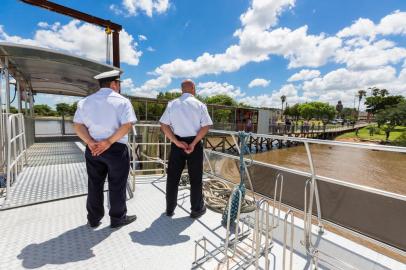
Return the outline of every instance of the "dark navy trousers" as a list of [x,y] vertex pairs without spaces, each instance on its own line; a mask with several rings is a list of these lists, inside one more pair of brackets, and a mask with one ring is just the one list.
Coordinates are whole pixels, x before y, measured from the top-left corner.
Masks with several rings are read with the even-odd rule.
[[[179,148],[174,144],[172,142],[168,165],[166,191],[166,201],[167,205],[166,212],[173,212],[177,205],[178,187],[182,172],[186,163],[187,165],[191,188],[190,199],[192,211],[200,211],[204,205],[202,193],[203,156],[203,147],[200,141],[195,147],[193,152],[190,154],[186,154],[183,149]],[[189,144],[193,141],[195,137],[177,137],[178,139]]]
[[87,171],[88,175],[88,192],[87,203],[88,221],[92,224],[96,224],[104,217],[104,197],[103,192],[105,179],[107,178],[108,182],[110,207],[109,213],[111,224],[117,224],[125,218],[127,210],[126,205],[126,185],[130,168],[129,161],[129,153],[126,145],[121,143],[113,143],[111,147],[99,156],[92,156],[90,149],[87,146],[85,154]]

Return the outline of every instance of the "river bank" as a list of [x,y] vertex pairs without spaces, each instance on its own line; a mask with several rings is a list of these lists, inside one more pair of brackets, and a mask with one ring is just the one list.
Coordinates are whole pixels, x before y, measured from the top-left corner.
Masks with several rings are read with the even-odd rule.
[[387,142],[385,132],[382,128],[378,128],[377,124],[372,124],[368,126],[360,129],[356,132],[354,131],[345,133],[335,138],[336,141],[353,142],[367,143],[380,144],[392,145],[401,146],[406,146],[406,126],[398,126],[393,129],[390,133],[389,139]]

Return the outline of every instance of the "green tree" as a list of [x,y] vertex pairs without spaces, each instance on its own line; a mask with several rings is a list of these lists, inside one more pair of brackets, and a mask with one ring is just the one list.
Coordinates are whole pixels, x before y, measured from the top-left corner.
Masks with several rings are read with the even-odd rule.
[[179,92],[161,92],[157,95],[157,99],[160,100],[171,100],[177,98],[181,96],[181,93]]
[[350,121],[355,121],[355,117],[357,114],[356,109],[352,108],[344,107],[342,110],[341,115],[343,119],[352,120]]
[[395,106],[401,102],[405,100],[405,98],[404,97],[399,95],[395,96],[389,95],[389,92],[385,89],[373,88],[372,91],[372,96],[366,98],[365,104],[367,108],[366,111],[375,114],[379,111],[384,109],[388,107],[392,107]]
[[301,104],[297,103],[292,106],[285,109],[284,114],[293,118],[297,121],[298,121],[301,115],[299,109],[300,105]]
[[214,104],[232,106],[237,106],[237,102],[231,97],[227,95],[222,94],[220,95],[216,95],[209,97],[208,97],[203,101],[208,104]]
[[70,115],[74,115],[77,109],[77,103],[79,102],[74,102],[70,107]]
[[315,102],[303,103],[305,104],[300,104],[298,109],[302,118],[309,120],[313,118],[325,120],[329,120],[334,118],[335,114],[335,108],[327,103],[320,102],[314,101]]
[[285,95],[283,95],[279,98],[281,98],[282,105],[281,109],[283,112],[283,105],[285,102],[287,98]]
[[390,133],[396,126],[401,125],[406,125],[406,102],[402,100],[402,102],[396,105],[396,106],[385,108],[384,110],[380,110],[376,115],[376,119],[379,125],[382,127],[386,134],[386,140],[388,140],[389,139]]
[[49,106],[45,104],[37,104],[39,105],[34,105],[34,111],[36,115],[43,116],[51,116],[55,115],[55,111]]
[[14,114],[18,113],[18,111],[15,107],[11,106],[10,107],[10,113]]
[[56,110],[58,114],[58,115],[63,116],[63,115],[67,116],[65,115],[70,115],[71,110],[71,106],[69,104],[65,103],[60,103],[56,104]]

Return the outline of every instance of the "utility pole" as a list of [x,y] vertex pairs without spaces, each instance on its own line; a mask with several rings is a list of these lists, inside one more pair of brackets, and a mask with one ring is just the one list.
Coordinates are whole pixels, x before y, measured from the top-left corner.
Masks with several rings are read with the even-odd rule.
[[46,0],[19,0],[28,4],[39,7],[61,14],[93,24],[103,27],[106,29],[111,29],[113,37],[113,66],[120,68],[120,62],[119,39],[119,33],[122,29],[121,25],[114,23],[108,20],[102,19],[83,12],[66,7]]

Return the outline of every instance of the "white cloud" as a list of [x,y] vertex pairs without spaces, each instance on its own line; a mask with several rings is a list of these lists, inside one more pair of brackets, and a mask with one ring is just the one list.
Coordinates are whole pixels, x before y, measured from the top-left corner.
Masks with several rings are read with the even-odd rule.
[[138,39],[141,41],[146,41],[147,39],[148,38],[144,35],[138,35]]
[[[314,99],[331,100],[335,97],[342,97],[343,93],[347,93],[352,98],[352,92],[356,88],[388,83],[387,78],[393,78],[399,83],[395,68],[388,66],[404,62],[406,55],[406,49],[399,47],[392,41],[375,39],[377,35],[406,34],[406,19],[402,20],[406,13],[397,11],[382,18],[378,24],[374,24],[370,19],[360,19],[334,36],[330,36],[324,33],[310,34],[307,24],[294,30],[284,27],[276,27],[280,14],[294,7],[295,0],[253,0],[248,10],[240,16],[241,27],[234,32],[234,37],[238,39],[237,43],[230,45],[224,52],[214,53],[205,52],[196,58],[186,59],[176,59],[171,62],[163,64],[150,73],[160,78],[194,78],[210,74],[218,74],[237,71],[243,66],[252,62],[260,62],[268,60],[275,55],[283,57],[288,60],[288,68],[297,68],[301,67],[316,68],[323,66],[330,61],[347,66],[331,72],[320,78],[320,71],[313,69],[304,69],[288,78],[288,82],[303,81],[303,88],[289,84],[290,89],[302,90],[307,89],[302,93],[291,94],[289,98],[290,102]],[[283,87],[273,94],[254,97],[245,96],[241,98],[252,104],[267,104],[276,105],[280,102],[278,95],[287,89]],[[396,89],[401,89],[400,84],[396,83]]]
[[149,46],[149,48],[148,46],[146,50],[150,52],[155,52],[156,51],[153,47]]
[[360,18],[358,20],[354,22],[351,26],[347,27],[346,27],[337,33],[337,36],[340,37],[359,36],[364,37],[370,37],[375,35],[374,31],[375,25],[370,19]]
[[397,76],[396,69],[390,66],[360,71],[341,68],[330,72],[320,78],[316,78],[310,81],[303,82],[303,96],[336,104],[337,100],[342,100],[345,106],[352,106],[354,97],[358,90],[362,89],[366,89],[373,86],[380,87],[384,87],[392,93],[396,93],[402,89],[406,90],[405,84],[406,80],[402,80],[401,75]]
[[316,70],[315,70],[304,69],[299,72],[292,75],[288,80],[288,82],[298,81],[305,80],[309,80],[320,76],[320,71]]
[[294,7],[295,0],[275,0],[271,1],[267,0],[253,0],[251,5],[247,11],[239,17],[243,26],[247,26],[251,28],[256,28],[264,30],[268,28],[277,24],[278,20],[278,16],[287,8],[289,9]]
[[[0,25],[0,41],[44,47],[63,51],[102,62],[105,62],[106,50],[106,38],[104,30],[101,28],[91,24],[83,23],[77,20],[73,20],[65,25],[58,23],[51,25],[45,23],[41,23],[41,29],[37,30],[32,39],[28,39],[17,36],[11,36],[5,32]],[[121,62],[131,65],[138,65],[142,52],[137,50],[137,44],[134,40],[133,36],[128,33],[123,29],[120,33],[120,48]]]
[[292,84],[287,84],[283,86],[278,90],[274,91],[270,95],[266,94],[255,96],[251,96],[245,97],[239,100],[239,101],[251,106],[258,107],[281,108],[281,101],[280,97],[285,94],[286,98],[286,102],[289,104],[302,103],[310,100],[309,98],[299,95],[298,87]]
[[37,25],[42,28],[48,28],[49,26],[50,25],[46,22],[39,22]]
[[317,35],[307,35],[307,25],[292,31],[287,28],[267,29],[277,23],[277,18],[281,12],[294,6],[295,1],[291,0],[279,0],[275,1],[263,0],[254,0],[248,10],[240,16],[242,27],[236,31],[233,35],[239,39],[239,43],[228,47],[225,52],[221,53],[213,54],[206,52],[194,59],[176,59],[169,63],[162,65],[154,70],[155,75],[161,76],[163,75],[175,78],[191,77],[194,78],[208,74],[219,74],[223,72],[231,72],[239,70],[240,68],[250,62],[259,62],[268,60],[270,55],[274,54],[283,56],[290,61],[289,67],[309,66],[316,67],[325,64],[329,59],[333,57],[335,52],[341,45],[341,40],[336,37],[327,37],[323,34]]
[[145,84],[139,87],[136,87],[131,78],[124,79],[121,85],[123,92],[127,93],[127,94],[135,96],[148,97],[155,98],[158,94],[160,91],[164,91],[167,86],[171,83],[171,78],[169,77],[162,76],[155,79],[148,80]]
[[250,88],[257,87],[265,87],[269,85],[271,81],[269,80],[264,79],[260,78],[257,78],[253,80],[249,83],[248,87]]
[[196,88],[197,88],[197,94],[203,96],[209,96],[218,95],[220,94],[227,95],[235,99],[242,97],[245,95],[240,89],[240,88],[227,83],[210,82],[206,82],[204,83],[199,83]]
[[[152,17],[154,13],[160,14],[164,13],[169,9],[170,5],[169,0],[122,0],[122,7],[119,7],[113,4],[109,8],[118,15],[120,15],[124,13],[129,16],[133,16],[137,15],[141,12],[145,13],[147,16]],[[123,10],[121,9],[125,9],[125,13]]]
[[376,24],[372,21],[370,19],[360,18],[356,21],[350,26],[343,29],[337,33],[337,36],[342,37],[360,36],[361,37],[369,37],[373,39],[378,35],[406,35],[406,12],[401,12],[398,10],[380,19],[380,24]]
[[394,42],[383,39],[375,42],[369,42],[365,40],[357,40],[352,46],[350,45],[338,50],[336,54],[336,61],[339,63],[345,63],[349,69],[364,69],[385,66],[389,64],[396,64],[400,62],[406,58],[406,49],[404,48],[396,47]]

